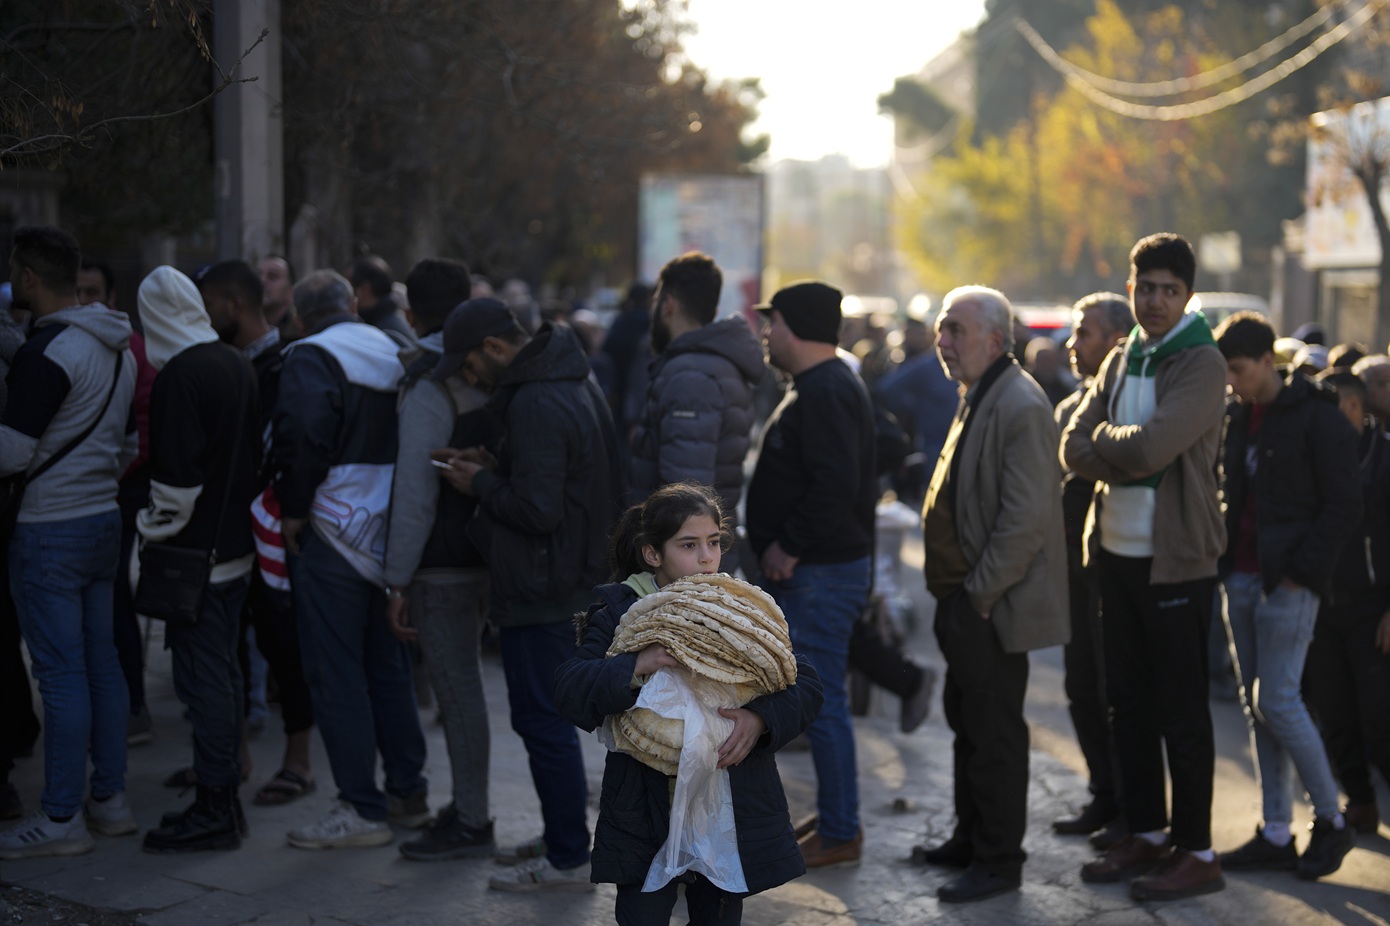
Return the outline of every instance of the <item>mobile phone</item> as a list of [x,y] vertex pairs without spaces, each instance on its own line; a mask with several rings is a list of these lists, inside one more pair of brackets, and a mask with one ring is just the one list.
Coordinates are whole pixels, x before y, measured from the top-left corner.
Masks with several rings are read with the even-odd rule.
[[451,463],[434,459],[430,459],[431,464],[441,469],[450,470],[453,468]]

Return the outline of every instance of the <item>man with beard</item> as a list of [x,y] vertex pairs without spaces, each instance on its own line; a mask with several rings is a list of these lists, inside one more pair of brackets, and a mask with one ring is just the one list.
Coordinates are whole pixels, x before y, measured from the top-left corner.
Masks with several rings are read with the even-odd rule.
[[[658,358],[652,363],[644,419],[633,437],[633,485],[636,497],[643,498],[664,485],[683,482],[712,487],[719,493],[725,512],[735,519],[743,482],[743,463],[749,447],[749,434],[753,421],[752,390],[766,373],[761,350],[747,323],[739,316],[716,320],[723,273],[709,256],[692,251],[667,263],[662,269],[651,308],[651,345]],[[731,573],[739,567],[733,550],[722,559],[722,569]]]

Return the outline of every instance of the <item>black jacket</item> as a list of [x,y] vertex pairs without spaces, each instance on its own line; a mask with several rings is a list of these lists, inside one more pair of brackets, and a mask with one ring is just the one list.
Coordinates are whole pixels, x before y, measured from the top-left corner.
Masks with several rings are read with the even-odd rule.
[[487,406],[504,425],[496,472],[480,471],[473,482],[480,504],[468,530],[490,569],[495,620],[504,626],[566,621],[588,599],[588,589],[607,577],[608,531],[616,519],[621,487],[616,438],[609,409],[600,389],[589,377],[589,361],[572,329],[544,325],[501,375],[496,393]]
[[1259,565],[1265,593],[1272,592],[1285,577],[1312,590],[1322,599],[1330,599],[1337,556],[1358,525],[1362,501],[1357,468],[1357,438],[1354,430],[1340,410],[1334,391],[1294,371],[1266,411],[1254,449],[1247,446],[1249,407],[1238,403],[1229,407],[1222,466],[1223,496],[1228,542],[1218,568],[1223,579],[1232,572],[1248,485],[1247,449],[1255,451],[1256,524]]
[[[774,753],[802,732],[818,715],[823,698],[820,679],[807,661],[797,657],[797,682],[783,691],[757,698],[744,706],[761,716],[768,730],[740,764],[728,768],[740,858],[750,894],[768,890],[804,874],[805,866],[792,829],[788,807]],[[591,880],[597,883],[643,884],[654,857],[667,838],[670,814],[670,778],[625,754],[608,752],[591,859]],[[581,623],[579,654],[562,665],[556,675],[555,703],[560,713],[585,731],[594,731],[607,715],[620,713],[634,707],[639,691],[629,686],[637,658],[635,652],[604,658],[620,619],[639,597],[629,586],[609,583],[594,590],[600,601],[592,606]]]
[[756,468],[748,489],[746,511],[749,540],[758,557],[776,540],[787,554],[809,564],[843,563],[871,555],[873,549],[875,509],[879,493],[875,455],[875,414],[867,391],[859,376],[838,358],[831,358],[795,376],[794,384],[763,430]]
[[1383,612],[1390,604],[1390,437],[1378,423],[1370,422],[1362,431],[1360,446],[1360,476],[1363,504],[1361,525],[1346,545],[1337,563],[1334,586],[1338,605],[1373,606]]

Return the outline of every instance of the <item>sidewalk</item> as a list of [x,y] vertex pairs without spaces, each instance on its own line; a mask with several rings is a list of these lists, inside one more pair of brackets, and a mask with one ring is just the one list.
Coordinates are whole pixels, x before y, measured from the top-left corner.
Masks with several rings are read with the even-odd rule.
[[[1125,885],[1095,886],[1080,883],[1079,868],[1090,856],[1084,840],[1055,838],[1048,824],[1084,796],[1084,781],[1061,761],[1034,748],[1023,891],[960,908],[938,903],[934,892],[949,874],[905,863],[913,844],[943,839],[951,830],[951,737],[937,705],[929,722],[909,737],[897,732],[895,699],[885,698],[857,726],[866,857],[860,867],[812,873],[793,883],[746,901],[744,922],[751,926],[952,923],[1121,924],[1150,921],[1181,923],[1387,923],[1390,912],[1390,840],[1364,837],[1340,873],[1313,885],[1285,874],[1227,875],[1227,890],[1204,898],[1141,908],[1129,900]],[[140,852],[138,837],[97,838],[97,849],[86,856],[0,863],[0,880],[98,907],[145,911],[141,921],[152,926],[403,924],[410,926],[512,924],[583,926],[612,923],[614,888],[601,885],[594,894],[527,896],[488,891],[485,881],[496,868],[486,859],[428,864],[404,861],[393,847],[316,852],[287,847],[284,832],[325,813],[335,792],[321,745],[314,754],[319,790],[305,800],[279,809],[250,806],[250,794],[277,766],[281,744],[276,718],[252,744],[255,768],[244,794],[251,835],[239,851],[161,857]],[[158,784],[170,771],[190,761],[188,734],[169,677],[169,661],[154,640],[147,677],[156,724],[155,742],[130,750],[130,794],[142,828],[188,800]],[[519,842],[539,833],[540,821],[523,749],[510,729],[501,666],[492,659],[485,666],[493,735],[491,799],[499,842]],[[794,819],[814,809],[814,778],[809,753],[792,751],[779,756]],[[428,710],[421,715],[429,742],[431,803],[437,809],[449,801],[447,760],[440,728]],[[1245,839],[1256,821],[1252,807],[1230,807],[1218,790],[1218,827]],[[37,803],[42,764],[37,757],[21,763],[14,780],[30,808]],[[596,802],[604,752],[592,736],[584,739],[591,794]],[[942,668],[928,631],[919,631],[911,646],[920,657]],[[1239,844],[1219,836],[1219,848]]]

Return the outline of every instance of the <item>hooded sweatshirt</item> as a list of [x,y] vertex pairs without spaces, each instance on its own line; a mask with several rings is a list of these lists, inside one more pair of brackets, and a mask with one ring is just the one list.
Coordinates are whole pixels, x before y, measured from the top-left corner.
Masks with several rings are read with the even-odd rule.
[[128,348],[132,328],[127,315],[96,305],[63,308],[37,319],[30,337],[16,353],[6,379],[9,399],[0,418],[0,475],[30,472],[81,434],[107,406],[93,431],[59,462],[27,486],[17,518],[20,523],[50,522],[80,519],[116,509],[117,480],[138,451],[138,440],[131,411],[137,368]]
[[219,341],[212,327],[197,287],[187,276],[170,266],[159,266],[140,283],[138,301],[146,345],[146,357],[156,371],[161,371],[171,358],[194,344]]
[[145,539],[212,551],[215,559],[211,580],[216,584],[248,575],[254,562],[249,507],[258,487],[256,479],[260,450],[255,381],[249,363],[237,349],[220,341],[211,326],[199,291],[189,278],[170,266],[160,266],[143,281],[139,290],[139,308],[146,332],[148,359],[158,371],[150,398],[150,505],[137,515],[137,529]]
[[[1163,361],[1186,349],[1215,342],[1204,315],[1198,310],[1186,312],[1173,329],[1158,340],[1150,339],[1139,325],[1130,334],[1125,360],[1109,406],[1109,421],[1117,425],[1144,425],[1156,409],[1156,373]],[[1127,557],[1150,557],[1154,555],[1153,534],[1155,490],[1165,472],[1161,470],[1124,484],[1104,483],[1105,500],[1100,508],[1101,544],[1107,551]]]

